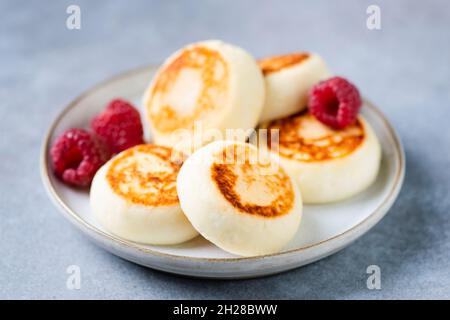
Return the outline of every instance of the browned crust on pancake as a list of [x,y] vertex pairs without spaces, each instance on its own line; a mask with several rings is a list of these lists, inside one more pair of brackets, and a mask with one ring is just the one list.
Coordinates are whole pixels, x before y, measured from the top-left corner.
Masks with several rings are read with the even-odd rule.
[[[246,157],[245,163],[229,164],[231,163],[214,162],[211,167],[211,176],[217,187],[220,192],[231,205],[243,213],[269,218],[279,217],[289,212],[293,207],[295,195],[291,181],[282,168],[280,166],[276,173],[264,175],[264,183],[277,197],[268,205],[260,205],[244,202],[236,190],[236,185],[238,178],[235,170],[239,169],[243,172],[245,176],[241,178],[250,183],[256,177],[252,174],[256,173],[253,166],[261,165],[256,163],[250,163]],[[227,146],[222,152],[226,153],[230,151]],[[230,158],[226,155],[222,155],[223,159]],[[236,144],[230,147],[237,148]],[[232,151],[236,154],[236,149]]]
[[[176,179],[184,159],[184,155],[170,148],[162,146],[149,144],[145,145],[140,145],[129,149],[119,154],[112,162],[107,172],[106,177],[113,191],[133,204],[138,204],[148,206],[165,206],[177,204],[179,202],[176,187]],[[159,158],[168,164],[171,169],[169,171],[144,173],[140,171],[136,162],[131,162],[125,165],[124,164],[128,158],[132,157],[137,153],[145,153],[150,154]],[[137,192],[133,187],[133,183],[137,183],[141,189],[148,189],[148,192]]]
[[[213,96],[227,91],[228,85],[228,67],[226,62],[219,52],[202,46],[195,46],[191,48],[185,49],[158,74],[151,93],[151,97],[146,107],[149,108],[148,113],[154,127],[161,132],[171,132],[180,128],[190,128],[195,120],[199,118],[204,112],[215,110],[218,106]],[[165,95],[172,87],[180,73],[185,68],[197,69],[200,72],[202,80],[202,89],[197,99],[195,108],[193,113],[188,115],[180,115],[169,105],[162,106],[160,110],[154,112],[151,108],[156,95]],[[218,63],[223,72],[217,79],[215,72]]]
[[281,70],[303,62],[308,59],[310,55],[307,53],[301,52],[303,53],[295,53],[283,55],[274,56],[265,58],[258,60],[258,63],[264,75],[267,75],[271,73],[276,72]]
[[359,119],[353,124],[340,131],[336,131],[331,135],[315,139],[307,139],[299,135],[299,129],[302,124],[302,120],[308,117],[316,119],[312,115],[305,111],[298,114],[288,117],[270,122],[267,127],[268,131],[275,129],[279,129],[279,141],[272,144],[270,133],[267,142],[268,148],[272,148],[277,147],[280,156],[294,160],[305,162],[316,162],[336,159],[344,157],[355,151],[362,143],[365,137],[364,128],[362,123]]

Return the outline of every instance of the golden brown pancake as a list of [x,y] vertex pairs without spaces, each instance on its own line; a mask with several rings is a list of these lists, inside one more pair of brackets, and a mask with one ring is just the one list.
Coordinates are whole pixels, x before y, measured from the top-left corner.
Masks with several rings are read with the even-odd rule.
[[261,154],[255,146],[240,142],[229,140],[212,142],[193,153],[185,162],[180,170],[177,180],[177,188],[181,207],[191,223],[202,236],[221,248],[231,253],[246,256],[253,256],[263,254],[268,254],[280,251],[296,234],[301,219],[302,203],[300,192],[298,187],[291,178],[271,155],[267,153]]
[[223,139],[226,131],[232,129],[251,130],[256,126],[264,104],[265,92],[263,75],[254,58],[243,49],[220,41],[211,40],[187,45],[170,56],[156,73],[144,95],[143,102],[146,113],[146,119],[153,138],[156,144],[169,146],[188,154],[213,140]]
[[[204,47],[196,46],[185,50],[168,65],[161,72],[154,85],[149,105],[151,105],[157,100],[164,102],[159,110],[150,109],[148,114],[155,128],[161,132],[170,132],[176,129],[188,127],[204,113],[215,111],[220,104],[225,98],[228,84],[228,67],[221,54],[214,50]],[[176,84],[183,71],[196,71],[200,75],[202,87],[195,101],[195,108],[189,113],[183,115],[170,104],[170,99],[166,99],[168,94]]]
[[217,187],[228,202],[234,207],[245,213],[267,217],[273,217],[282,215],[290,211],[292,207],[294,199],[294,194],[291,182],[289,178],[281,167],[274,173],[269,173],[267,167],[260,164],[255,161],[251,161],[251,153],[255,151],[247,146],[241,145],[233,145],[225,147],[218,155],[219,159],[227,159],[231,153],[234,163],[223,163],[223,161],[214,162],[211,167],[211,176]]
[[258,63],[264,75],[267,75],[271,73],[279,71],[283,69],[300,63],[306,60],[309,56],[309,54],[304,52],[299,53],[294,53],[290,54],[273,56],[261,59],[258,60]]
[[354,195],[368,187],[375,179],[378,173],[381,155],[381,149],[375,133],[368,122],[360,115],[354,123],[341,130],[335,130],[322,123],[309,113],[304,112],[289,117],[267,123],[261,126],[269,131],[278,129],[278,138],[275,132],[270,132],[266,141],[262,135],[259,144],[262,150],[270,150],[273,155],[277,156],[286,172],[295,179],[300,188],[304,203],[324,203],[342,200]]
[[307,96],[312,87],[321,81],[329,77],[330,73],[324,61],[319,55],[312,53],[301,52],[270,57],[259,60],[259,66],[264,75],[266,92],[264,108],[260,116],[259,123],[283,118],[295,114],[304,110],[307,104]]
[[115,157],[111,159],[98,170],[93,180],[90,192],[90,201],[91,209],[99,223],[108,231],[120,237],[131,241],[148,244],[165,245],[177,244],[191,239],[198,234],[189,222],[180,207],[176,187],[176,181],[184,156],[178,152],[166,147],[148,144],[136,146],[121,152]]
[[267,141],[269,148],[278,148],[280,156],[294,160],[306,162],[315,162],[335,159],[340,157],[344,157],[351,153],[362,144],[364,137],[364,129],[362,123],[358,120],[353,124],[342,130],[337,131],[332,129],[318,121],[314,116],[307,112],[303,112],[286,118],[270,122],[267,126],[267,130],[279,129],[279,141],[272,144],[271,135]]
[[178,198],[176,190],[176,178],[184,158],[182,154],[169,148],[155,145],[148,144],[142,145],[126,150],[113,159],[107,172],[106,177],[113,191],[130,202],[136,204],[140,204],[148,206],[163,206],[172,205],[178,203]]

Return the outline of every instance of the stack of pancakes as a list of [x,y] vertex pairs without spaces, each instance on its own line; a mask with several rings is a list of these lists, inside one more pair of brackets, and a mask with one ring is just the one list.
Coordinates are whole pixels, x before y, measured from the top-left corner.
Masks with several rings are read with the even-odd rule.
[[[324,203],[345,199],[365,189],[377,176],[381,152],[377,137],[368,123],[360,115],[355,123],[341,130],[333,130],[320,122],[306,111],[307,95],[311,87],[330,76],[327,66],[317,54],[299,53],[267,58],[257,61],[243,49],[223,42],[214,40],[191,44],[181,49],[168,58],[158,71],[144,94],[145,123],[151,132],[154,144],[136,146],[119,154],[101,168],[94,179],[91,191],[91,206],[96,216],[105,228],[116,235],[137,242],[155,244],[173,244],[186,241],[200,234],[219,247],[236,255],[251,256],[281,251],[297,232],[302,212],[302,203]],[[258,147],[245,142],[257,127],[278,133],[275,140],[271,135],[256,140]]]

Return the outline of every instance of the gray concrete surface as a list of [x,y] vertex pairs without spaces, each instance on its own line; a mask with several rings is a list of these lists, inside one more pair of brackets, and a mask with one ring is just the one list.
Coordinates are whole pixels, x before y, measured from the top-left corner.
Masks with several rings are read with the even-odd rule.
[[[302,1],[12,1],[1,0],[0,6],[0,150],[0,298],[89,298],[160,298],[310,298],[315,299],[450,298],[450,130],[449,126],[450,94],[450,3],[446,1]],[[209,281],[188,279],[146,269],[118,258],[95,246],[69,224],[57,211],[47,197],[39,177],[39,151],[45,131],[57,113],[79,93],[100,81],[127,69],[161,60],[184,43],[210,38],[219,38],[242,46],[258,56],[304,49],[319,52],[338,75],[344,75],[360,86],[362,93],[380,106],[401,135],[407,154],[407,171],[404,187],[392,210],[376,227],[345,250],[314,264],[280,275],[248,281]],[[366,267],[372,264],[380,265],[382,275],[382,289],[371,291],[366,288]],[[81,6],[81,30],[68,30],[65,25],[67,7],[70,3]],[[366,7],[375,3],[381,7],[381,30],[367,30],[366,25]],[[81,290],[68,290],[66,268],[72,264],[80,265],[82,277]]]

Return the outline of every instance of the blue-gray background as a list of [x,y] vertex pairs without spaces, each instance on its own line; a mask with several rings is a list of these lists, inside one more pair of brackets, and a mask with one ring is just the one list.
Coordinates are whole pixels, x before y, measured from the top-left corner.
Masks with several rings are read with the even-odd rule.
[[[450,6],[448,1],[251,1],[8,1],[0,0],[0,41],[0,298],[317,298],[450,298],[450,199],[449,195],[450,165],[450,87]],[[316,51],[324,57],[335,73],[346,76],[358,85],[364,95],[381,107],[401,135],[407,154],[406,180],[400,196],[388,215],[367,234],[339,253],[306,267],[272,277],[243,281],[209,281],[188,279],[146,269],[118,258],[95,246],[63,219],[47,198],[39,178],[39,151],[45,131],[57,113],[76,96],[98,82],[127,69],[163,60],[169,54],[186,43],[211,38],[219,38],[242,46],[257,56],[303,50]],[[382,272],[382,290],[372,291],[366,288],[366,266],[378,264]],[[366,7],[375,3],[381,7],[381,30],[371,31],[366,28]],[[66,29],[66,7],[77,3],[81,8],[81,31]],[[66,267],[80,265],[82,277],[81,290],[66,290]]]

